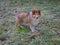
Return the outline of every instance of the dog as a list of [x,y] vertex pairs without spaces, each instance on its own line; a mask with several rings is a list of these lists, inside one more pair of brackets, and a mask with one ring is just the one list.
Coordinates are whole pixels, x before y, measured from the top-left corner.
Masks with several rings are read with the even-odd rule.
[[16,20],[15,24],[16,26],[20,26],[24,23],[28,24],[28,25],[33,33],[34,32],[37,30],[35,28],[38,24],[40,19],[41,13],[42,12],[38,9],[33,9],[32,11],[27,13],[25,12],[19,13],[21,14],[16,15]]

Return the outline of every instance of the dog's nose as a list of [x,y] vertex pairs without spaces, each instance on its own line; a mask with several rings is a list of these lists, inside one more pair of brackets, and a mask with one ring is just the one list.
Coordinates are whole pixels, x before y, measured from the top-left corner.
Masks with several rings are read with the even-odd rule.
[[37,18],[40,16],[36,15],[36,19]]

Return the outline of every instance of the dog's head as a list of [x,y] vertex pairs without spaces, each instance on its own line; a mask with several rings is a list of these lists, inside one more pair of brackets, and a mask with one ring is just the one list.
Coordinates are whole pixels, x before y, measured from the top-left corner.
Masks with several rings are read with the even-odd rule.
[[37,19],[38,18],[41,16],[41,13],[39,9],[33,9],[32,12],[32,16]]

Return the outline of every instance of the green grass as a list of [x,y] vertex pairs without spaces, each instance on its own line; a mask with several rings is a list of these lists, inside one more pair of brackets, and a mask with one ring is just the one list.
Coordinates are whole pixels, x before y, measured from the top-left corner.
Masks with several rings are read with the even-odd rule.
[[[45,0],[47,1],[41,0],[36,0],[38,1],[32,0],[31,1],[29,0],[24,1],[26,0],[8,0],[8,2],[3,0],[0,0],[0,4],[2,5],[2,10],[3,14],[1,15],[4,15],[0,17],[0,38],[6,38],[8,39],[4,42],[8,43],[5,45],[60,45],[60,15],[59,17],[60,13],[59,14],[60,11],[60,2],[59,4],[60,1],[56,0]],[[39,32],[35,33],[36,35],[41,32],[43,34],[41,38],[34,37],[36,38],[32,40],[31,40],[28,38],[26,38],[32,35],[32,34],[31,30],[28,28],[27,27],[25,24],[24,28],[20,28],[15,26],[15,17],[14,19],[15,14],[9,13],[7,13],[13,9],[11,8],[15,8],[16,7],[22,9],[19,11],[24,11],[28,12],[32,10],[30,9],[37,8],[41,10],[41,14],[42,18],[40,19],[40,23],[38,27],[39,28]],[[9,31],[11,30],[12,34],[9,33],[9,35],[6,31],[5,33],[6,28],[8,32]],[[3,42],[5,41],[1,42],[0,41],[0,45],[5,44]],[[3,2],[5,3],[2,3]]]

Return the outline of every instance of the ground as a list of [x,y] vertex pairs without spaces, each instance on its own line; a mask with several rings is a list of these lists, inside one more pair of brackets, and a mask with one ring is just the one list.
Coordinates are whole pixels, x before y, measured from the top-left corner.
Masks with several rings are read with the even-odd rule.
[[[7,1],[3,0],[0,0],[0,45],[60,45],[60,1],[58,0],[45,0],[47,1],[41,0],[36,0],[38,1],[34,0],[29,1],[31,0],[5,0]],[[25,27],[22,29],[21,29],[15,26],[15,15],[16,15],[21,12],[23,11],[28,12],[32,10],[33,8],[37,8],[41,10],[41,14],[42,18],[40,19],[40,23],[37,28],[38,30],[38,32],[36,32],[32,33],[26,26],[25,24]],[[33,37],[31,36],[36,35]]]

